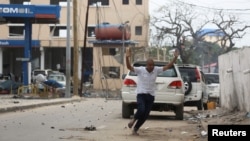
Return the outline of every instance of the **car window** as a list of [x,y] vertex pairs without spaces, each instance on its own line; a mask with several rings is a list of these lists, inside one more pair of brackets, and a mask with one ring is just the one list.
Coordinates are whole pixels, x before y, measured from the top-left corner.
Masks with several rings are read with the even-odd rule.
[[62,76],[58,76],[60,75],[56,76],[57,75],[53,76],[55,75],[50,75],[48,79],[50,79],[58,81],[64,81],[64,77]]
[[41,74],[46,75],[45,72],[46,71],[41,71],[43,70],[39,71],[34,71],[34,75],[36,75]]
[[205,74],[205,75],[207,82],[212,83],[219,83],[219,75],[217,74]]
[[185,68],[179,67],[180,72],[183,79],[186,80],[193,82],[197,82],[196,73],[196,72],[195,68]]

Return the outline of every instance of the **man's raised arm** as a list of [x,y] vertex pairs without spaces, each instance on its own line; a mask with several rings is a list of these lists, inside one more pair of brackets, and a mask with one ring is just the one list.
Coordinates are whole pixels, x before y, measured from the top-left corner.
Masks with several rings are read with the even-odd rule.
[[134,71],[133,65],[132,67],[130,61],[131,54],[131,50],[132,49],[128,48],[126,50],[126,63],[127,69],[131,70],[129,71]]

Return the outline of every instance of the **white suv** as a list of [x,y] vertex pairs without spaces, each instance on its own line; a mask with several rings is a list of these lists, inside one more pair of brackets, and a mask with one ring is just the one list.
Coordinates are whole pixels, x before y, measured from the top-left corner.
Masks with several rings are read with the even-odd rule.
[[205,81],[204,73],[201,71],[199,66],[192,64],[178,64],[178,67],[182,77],[185,84],[185,93],[184,106],[196,106],[198,110],[202,110],[202,109],[206,110],[207,108],[208,96],[206,88],[206,79]]
[[[184,84],[179,71],[177,67],[174,64],[173,67],[169,69],[158,75],[158,76],[155,83],[155,90],[156,88],[155,95],[156,93],[154,104],[152,108],[152,111],[174,111],[176,115],[176,119],[181,120],[183,120],[184,96],[185,89],[184,88]],[[130,118],[130,116],[134,114],[134,109],[136,109],[137,108],[136,103],[136,92],[135,94],[137,83],[137,75],[133,72],[129,71],[123,79],[123,85],[121,90],[122,102],[122,117],[125,118]],[[138,61],[133,64],[133,66],[144,66],[146,65],[146,61]],[[167,62],[162,62],[156,61],[154,62],[156,66],[163,66],[167,64]]]

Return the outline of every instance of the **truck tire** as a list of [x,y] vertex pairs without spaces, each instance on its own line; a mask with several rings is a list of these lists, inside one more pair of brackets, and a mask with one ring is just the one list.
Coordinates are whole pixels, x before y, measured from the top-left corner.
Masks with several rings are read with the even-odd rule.
[[185,105],[181,104],[175,107],[175,109],[176,119],[179,120],[183,120],[184,110],[184,106]]
[[198,110],[202,110],[203,108],[203,104],[202,97],[200,100],[196,102],[196,105]]
[[129,106],[130,105],[124,102],[122,102],[122,117],[125,118],[130,118],[131,112],[133,109]]

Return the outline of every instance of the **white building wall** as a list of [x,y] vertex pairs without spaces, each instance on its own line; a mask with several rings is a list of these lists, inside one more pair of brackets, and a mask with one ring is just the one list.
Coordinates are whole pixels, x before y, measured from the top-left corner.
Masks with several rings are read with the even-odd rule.
[[232,51],[226,54],[219,56],[219,66],[220,82],[221,88],[220,92],[221,98],[220,97],[221,106],[230,110],[238,109],[236,110],[238,110],[250,112],[250,80],[250,55],[249,57],[250,52],[250,48],[249,47],[247,48],[243,48],[238,50]]

